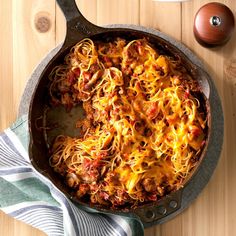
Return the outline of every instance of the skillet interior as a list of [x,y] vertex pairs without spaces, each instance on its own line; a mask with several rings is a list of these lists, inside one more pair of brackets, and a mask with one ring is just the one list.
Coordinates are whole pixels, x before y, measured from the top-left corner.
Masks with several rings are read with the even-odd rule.
[[[49,98],[48,93],[48,87],[49,83],[48,76],[54,66],[57,65],[63,61],[64,57],[69,51],[73,44],[60,51],[46,67],[40,77],[32,98],[30,107],[29,118],[31,141],[29,153],[32,163],[37,170],[47,177],[63,192],[68,196],[80,204],[87,206],[88,205],[73,198],[71,191],[63,182],[60,176],[52,170],[48,163],[48,145],[56,134],[57,132],[60,133],[72,135],[76,135],[74,127],[75,122],[78,118],[77,112],[81,112],[81,108],[79,107],[73,110],[72,114],[69,114],[63,109],[58,108],[48,111]],[[206,98],[200,102],[204,102],[208,113],[208,119],[210,120],[210,107],[207,99],[210,94],[210,89],[207,78],[201,75],[199,69],[194,65],[190,61],[183,53],[162,38],[145,32],[128,29],[110,29],[106,32],[98,33],[89,37],[92,39],[102,41],[112,40],[113,38],[120,37],[130,40],[144,37],[158,49],[162,54],[181,57],[182,62],[193,78],[197,79]],[[150,222],[157,219],[153,216],[150,209],[165,205],[173,200],[178,204],[174,208],[166,207],[167,211],[159,215],[162,217],[167,214],[170,214],[181,206],[181,195],[182,189],[175,192],[154,203],[145,205],[134,210],[128,209],[124,209],[125,212],[133,212],[141,217],[143,221]],[[202,154],[198,166],[186,180],[185,186],[196,172],[197,172],[207,148],[207,144]],[[102,207],[89,205],[90,207],[109,212],[111,211]],[[52,130],[45,128],[46,127],[52,127],[54,125],[58,126]],[[210,134],[210,129],[208,131],[208,138]],[[117,212],[113,210],[112,213]],[[210,127],[210,121],[208,126]]]

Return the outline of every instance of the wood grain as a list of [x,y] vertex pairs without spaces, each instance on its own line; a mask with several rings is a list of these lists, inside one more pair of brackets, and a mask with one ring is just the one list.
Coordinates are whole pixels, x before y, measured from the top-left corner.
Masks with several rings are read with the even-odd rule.
[[181,40],[181,3],[169,2],[158,2],[151,0],[140,0],[140,24],[144,26],[154,28],[159,30],[169,35],[178,40]]
[[[44,56],[48,53],[51,48],[55,47],[55,26],[54,22],[55,16],[55,3],[51,1],[43,0],[19,0],[17,1],[13,1],[12,10],[12,15],[13,23],[12,27],[13,37],[13,95],[15,110],[16,113],[18,108],[19,102],[19,98],[22,93],[26,83],[31,74],[33,69]],[[46,31],[46,24],[43,25],[40,21],[46,18],[48,25],[48,30]],[[23,66],[21,62],[25,62]]]
[[120,24],[139,24],[139,0],[111,0],[113,1],[107,0],[97,0],[97,24],[99,25]]
[[[22,0],[12,1],[2,0],[0,5],[1,27],[4,37],[1,37],[1,42],[3,39],[3,44],[1,47],[1,61],[0,65],[1,77],[1,100],[3,101],[1,105],[1,130],[5,128],[15,120],[21,95],[28,79],[34,68],[47,53],[51,48],[55,47],[55,1],[39,0]],[[0,217],[0,235],[44,235],[40,231],[18,221],[14,220],[14,221],[1,212]],[[42,17],[49,19],[50,26],[47,31],[42,32],[36,28],[37,19],[42,19]]]
[[[192,205],[181,214],[164,224],[145,229],[145,236],[227,236],[236,235],[236,207],[234,203],[236,196],[236,148],[235,142],[236,138],[236,51],[235,43],[236,39],[235,31],[230,41],[223,47],[208,49],[201,47],[194,38],[192,30],[194,16],[199,8],[210,1],[206,0],[190,1],[179,3],[171,3],[155,2],[151,0],[89,0],[76,0],[82,13],[87,19],[96,24],[101,25],[118,23],[137,24],[158,29],[183,42],[201,58],[214,81],[222,101],[225,121],[224,144],[220,161],[210,182]],[[0,97],[1,101],[0,110],[0,129],[2,130],[10,125],[16,117],[20,97],[27,81],[34,68],[46,54],[50,50],[58,44],[62,42],[65,35],[65,19],[54,0],[0,0],[0,27],[3,37],[0,38],[1,45],[0,50]],[[0,235],[14,236],[29,235],[41,236],[43,233],[0,212]],[[236,8],[235,0],[218,0],[232,9],[235,17]],[[48,28],[47,19],[51,23]],[[39,22],[37,28],[35,22]]]
[[[1,95],[0,116],[0,123],[1,129],[8,126],[15,119],[14,115],[13,92],[13,51],[12,47],[13,41],[12,34],[12,22],[11,13],[12,5],[11,1],[3,1],[0,8],[0,17],[1,15],[0,28],[3,36],[0,40],[2,46],[0,48],[0,56],[1,60],[0,67],[0,82],[1,90],[0,97]],[[6,111],[6,107],[8,107],[9,111]]]

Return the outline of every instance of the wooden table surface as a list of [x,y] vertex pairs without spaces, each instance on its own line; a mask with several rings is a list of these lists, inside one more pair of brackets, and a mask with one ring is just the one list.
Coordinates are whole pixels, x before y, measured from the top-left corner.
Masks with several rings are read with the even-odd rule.
[[[181,214],[163,225],[150,228],[145,230],[145,236],[231,236],[236,235],[236,142],[236,40],[236,30],[231,39],[225,46],[214,49],[207,49],[200,46],[194,39],[192,30],[194,16],[199,8],[209,1],[205,0],[192,0],[181,3],[163,3],[150,0],[78,0],[77,2],[83,14],[92,22],[101,25],[116,23],[135,24],[154,28],[166,33],[185,44],[201,58],[215,83],[221,98],[225,117],[224,144],[220,160],[216,170],[208,185],[193,204]],[[6,128],[15,120],[21,96],[27,81],[35,67],[50,50],[63,40],[65,33],[65,20],[54,0],[0,0],[0,28],[1,32],[0,43],[0,130]],[[45,234],[0,212],[0,235],[13,236],[27,236],[31,235],[38,236]],[[236,7],[235,0],[217,1],[226,4],[236,16]]]

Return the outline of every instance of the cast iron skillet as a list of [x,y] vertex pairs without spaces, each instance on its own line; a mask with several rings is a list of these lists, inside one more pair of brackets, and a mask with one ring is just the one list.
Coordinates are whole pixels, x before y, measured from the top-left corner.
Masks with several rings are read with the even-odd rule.
[[[74,0],[69,1],[65,0],[57,0],[66,18],[67,26],[66,38],[60,50],[46,66],[41,74],[31,99],[29,113],[29,126],[30,136],[29,155],[33,166],[42,174],[52,181],[55,186],[70,198],[81,206],[93,210],[124,215],[140,219],[145,226],[151,223],[160,221],[162,218],[172,214],[180,209],[182,198],[182,192],[189,182],[194,179],[201,166],[203,160],[213,142],[208,142],[213,138],[211,132],[212,121],[211,113],[214,108],[209,101],[211,94],[211,89],[209,77],[202,69],[191,63],[190,59],[185,56],[180,50],[162,38],[158,36],[144,31],[127,28],[105,28],[94,25],[85,19],[79,11]],[[208,117],[208,136],[206,146],[201,154],[199,164],[192,173],[186,180],[183,188],[166,196],[154,203],[144,205],[134,209],[112,210],[99,206],[89,205],[75,198],[68,187],[64,184],[59,175],[52,170],[48,163],[48,148],[52,139],[58,134],[76,135],[77,131],[74,127],[75,122],[78,118],[78,114],[81,115],[81,108],[78,107],[67,113],[64,108],[59,107],[54,109],[48,107],[49,102],[48,89],[49,81],[48,76],[54,66],[62,62],[65,56],[69,51],[72,46],[85,37],[88,37],[94,40],[106,41],[117,37],[121,37],[130,40],[138,38],[146,38],[160,51],[168,55],[180,57],[186,68],[193,78],[197,80],[205,97],[201,102],[205,103]],[[47,127],[55,127],[52,129],[47,129]]]

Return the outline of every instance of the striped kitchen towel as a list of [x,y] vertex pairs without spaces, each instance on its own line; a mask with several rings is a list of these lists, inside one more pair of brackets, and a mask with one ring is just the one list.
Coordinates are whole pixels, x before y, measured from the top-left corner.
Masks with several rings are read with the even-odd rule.
[[66,235],[70,236],[77,235],[85,236],[89,235],[94,236],[111,236],[125,235],[129,236],[134,235],[143,236],[143,225],[137,220],[126,217],[116,215],[87,212],[77,207],[47,179],[36,171],[30,163],[27,152],[28,144],[28,123],[27,116],[23,116],[14,124],[0,135],[0,209],[11,216],[35,227],[43,231],[48,235]]

